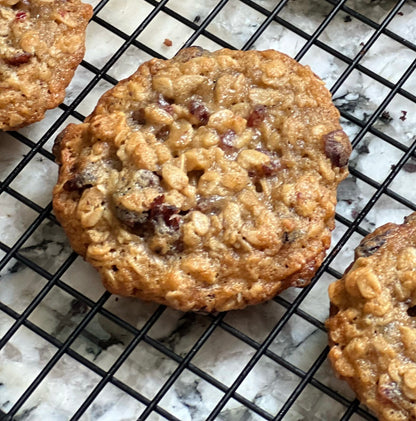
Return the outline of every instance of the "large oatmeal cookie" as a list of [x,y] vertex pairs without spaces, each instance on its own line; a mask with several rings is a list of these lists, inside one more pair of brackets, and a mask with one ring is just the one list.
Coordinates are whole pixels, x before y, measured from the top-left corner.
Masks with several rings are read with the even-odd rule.
[[92,7],[77,0],[0,0],[0,130],[12,130],[42,119],[46,110],[56,107],[63,101],[66,88],[70,81],[76,68],[84,56],[85,29],[92,14]]
[[331,350],[328,355],[337,374],[348,382],[362,402],[375,412],[381,421],[416,421],[416,212],[401,225],[388,224],[381,227],[364,239],[356,251],[356,259],[341,279],[330,285],[331,315],[326,323],[329,333]]
[[142,65],[135,74],[105,94],[84,124],[68,126],[57,140],[54,151],[61,168],[58,182],[54,192],[54,210],[68,235],[74,249],[100,271],[105,285],[111,292],[152,300],[183,310],[219,311],[240,308],[269,299],[289,286],[306,286],[319,266],[330,243],[330,233],[333,228],[337,185],[347,174],[346,166],[351,149],[350,143],[339,125],[339,116],[323,83],[308,68],[275,51],[249,52],[222,50],[211,53],[192,47],[181,51],[173,60],[154,59]]

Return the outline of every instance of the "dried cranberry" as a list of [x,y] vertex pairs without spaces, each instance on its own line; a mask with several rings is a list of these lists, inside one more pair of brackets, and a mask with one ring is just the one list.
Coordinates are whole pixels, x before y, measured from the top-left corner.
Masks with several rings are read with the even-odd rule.
[[160,195],[156,197],[150,205],[150,210],[152,210],[156,208],[161,205],[164,201],[165,198],[164,195]]
[[17,21],[21,21],[25,19],[27,15],[26,12],[22,11],[18,11],[20,12],[17,12],[15,18]]
[[235,150],[234,139],[235,141],[236,134],[233,130],[229,129],[224,133],[220,135],[220,140],[219,147],[226,152],[229,152]]
[[165,225],[170,228],[174,230],[178,230],[180,223],[180,219],[178,215],[179,209],[174,206],[170,205],[164,204],[164,196],[162,195],[157,197],[156,197],[150,206],[150,217],[153,223],[158,223],[162,219]]
[[165,199],[164,194],[156,197],[150,205],[148,211],[138,212],[128,210],[120,206],[116,206],[115,210],[117,218],[137,235],[142,237],[154,234],[162,230],[157,229],[161,225],[175,231],[179,230],[181,219],[179,215],[179,209],[174,206],[163,203]]
[[11,57],[5,59],[5,60],[9,65],[18,66],[22,64],[24,64],[28,62],[32,56],[32,54],[30,53],[25,52],[23,53],[19,53]]
[[357,248],[355,253],[357,257],[368,257],[372,255],[381,247],[385,244],[387,235],[391,232],[388,230],[384,232],[369,239],[364,239]]
[[169,126],[163,126],[157,131],[155,135],[158,140],[165,141],[168,139],[170,132]]
[[276,174],[280,171],[282,167],[281,166],[280,161],[276,160],[271,160],[269,164],[263,164],[261,167],[261,173],[266,177],[270,177]]
[[337,167],[342,167],[347,165],[351,151],[351,146],[345,133],[341,130],[337,130],[329,133],[324,136],[325,148],[325,155],[330,159],[332,164]]
[[267,164],[263,164],[259,167],[254,170],[256,171],[249,171],[249,175],[253,176],[254,175],[268,177],[274,176],[278,173],[284,168],[277,153],[266,149],[260,148],[256,150],[270,157],[270,162]]
[[88,182],[85,176],[81,173],[77,173],[73,178],[68,180],[64,183],[63,188],[65,191],[72,192],[76,192],[74,191],[81,193],[86,189],[92,187],[92,184]]
[[247,121],[247,126],[250,127],[258,127],[264,120],[266,116],[266,107],[263,105],[256,105],[250,114]]
[[160,108],[164,109],[166,111],[171,114],[173,113],[173,108],[171,104],[174,102],[172,101],[170,101],[163,96],[163,95],[159,93],[157,97],[157,104],[158,104]]
[[188,108],[191,114],[196,117],[199,121],[201,126],[202,125],[206,125],[208,122],[210,114],[208,109],[201,99],[192,99],[189,103]]
[[166,225],[170,228],[177,230],[179,229],[180,222],[180,218],[177,216],[178,210],[175,206],[171,206],[167,205],[162,207],[161,208],[161,214]]

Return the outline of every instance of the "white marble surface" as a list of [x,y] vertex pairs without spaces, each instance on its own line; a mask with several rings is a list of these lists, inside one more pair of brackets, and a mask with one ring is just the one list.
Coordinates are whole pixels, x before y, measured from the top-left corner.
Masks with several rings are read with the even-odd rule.
[[[223,396],[223,392],[195,373],[195,367],[230,387],[256,350],[224,328],[218,327],[191,360],[191,366],[183,371],[158,405],[181,421],[205,419]],[[100,376],[65,353],[14,417],[16,421],[49,420],[54,421],[69,420],[100,380]],[[26,327],[20,327],[0,351],[0,410],[8,412],[57,351],[56,347]],[[276,414],[302,379],[264,354],[237,389],[238,394],[272,415]],[[117,371],[114,376],[147,399],[152,400],[179,364],[142,340]],[[119,326],[103,314],[96,314],[70,346],[72,351],[84,357],[103,370],[109,370],[134,337],[132,332]],[[326,333],[295,313],[267,349],[293,366],[307,372],[326,347]],[[53,286],[38,306],[30,313],[28,320],[62,342],[66,341],[90,309],[58,286]],[[147,334],[179,357],[185,357],[210,324],[212,318],[201,315],[183,314],[166,309]],[[390,90],[355,69],[333,96],[338,108],[366,123]],[[20,254],[53,275],[70,255],[71,250],[60,227],[50,220],[44,220],[19,249]],[[0,272],[0,301],[19,315],[49,281],[12,257]],[[352,154],[351,167],[379,183],[383,182],[405,152],[368,132]],[[237,0],[232,0],[207,27],[210,32],[238,48],[242,47],[266,18]],[[49,205],[57,171],[56,165],[38,152],[12,181],[9,187],[42,207]],[[81,417],[86,421],[137,420],[146,406],[113,384],[108,383]],[[412,50],[382,35],[361,60],[361,64],[394,84],[416,56]],[[285,313],[286,307],[272,301],[243,311],[227,313],[223,321],[260,345]],[[318,39],[353,60],[374,32],[372,28],[340,11]],[[339,421],[347,408],[312,385],[307,385],[284,417],[288,421]],[[408,148],[415,140],[416,130],[416,104],[397,94],[373,126]],[[170,58],[192,34],[191,29],[161,12],[136,39]],[[0,196],[0,241],[11,248],[38,216],[37,212],[4,191]],[[97,15],[129,36],[154,8],[144,0],[110,0]],[[331,4],[323,0],[290,0],[279,16],[311,35],[331,10]],[[86,61],[100,70],[125,41],[93,21],[88,28]],[[351,222],[366,205],[376,190],[358,178],[351,176],[340,187],[338,213]],[[104,292],[96,272],[78,257],[62,275],[61,280],[92,301],[99,299]],[[123,319],[136,329],[141,329],[156,309],[157,305],[111,296],[103,307]],[[306,40],[273,21],[252,48],[275,48],[295,57]],[[308,65],[331,87],[348,65],[314,45],[300,61]],[[388,221],[399,222],[410,210],[384,193],[360,224],[366,231]],[[0,181],[4,181],[30,150],[12,134],[0,133]],[[300,309],[323,323],[328,313],[327,287],[335,278],[325,272],[301,304]],[[170,0],[167,6],[192,21],[202,22],[216,4],[217,0]],[[408,1],[387,28],[416,44],[416,2]],[[115,80],[126,77],[151,56],[131,45],[107,72]],[[409,161],[388,187],[415,204],[416,158]],[[346,5],[380,23],[394,5],[395,1],[348,0]],[[230,399],[221,412],[217,420],[258,420],[264,419],[235,399]],[[337,381],[326,361],[314,375],[314,379],[352,401],[354,395],[343,382]],[[64,111],[60,108],[48,112],[45,120],[19,131],[34,143],[38,142]],[[70,105],[95,75],[81,65],[68,89],[65,104]],[[362,237],[355,232],[331,264],[332,269],[343,272],[352,258],[354,249]],[[112,85],[102,79],[75,109],[87,116],[102,93]],[[0,340],[15,320],[0,309]],[[344,118],[343,125],[352,140],[361,128]],[[338,222],[333,235],[333,247],[343,236],[348,227]],[[194,43],[213,50],[219,46],[202,34]],[[408,92],[416,94],[416,73],[403,86]],[[263,8],[273,10],[278,0],[256,0]],[[281,296],[292,303],[300,290],[288,290]],[[148,420],[163,420],[162,416],[153,411]],[[56,131],[77,120],[70,116]],[[50,152],[55,134],[43,146]],[[172,39],[172,48],[163,44],[164,38]],[[357,421],[364,419],[356,413],[350,420]],[[0,259],[5,258],[5,250],[0,250]],[[89,2],[96,6],[99,0]]]

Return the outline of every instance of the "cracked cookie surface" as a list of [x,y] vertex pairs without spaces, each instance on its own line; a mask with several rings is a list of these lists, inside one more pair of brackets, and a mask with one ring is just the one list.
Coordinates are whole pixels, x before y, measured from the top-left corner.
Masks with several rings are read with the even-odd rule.
[[46,110],[56,107],[63,101],[66,88],[84,55],[85,30],[92,13],[92,7],[77,0],[0,0],[0,130],[13,130],[42,119]]
[[337,184],[348,175],[346,165],[352,148],[339,123],[339,115],[324,84],[310,69],[275,51],[238,51],[222,50],[210,53],[197,47],[182,50],[172,61],[155,59],[143,64],[133,76],[121,82],[102,97],[93,113],[81,125],[69,125],[57,139],[54,152],[60,167],[59,179],[54,191],[54,210],[70,239],[72,247],[99,271],[107,288],[112,292],[159,302],[181,310],[219,311],[240,308],[269,299],[289,286],[304,286],[309,283],[330,244],[330,233],[333,228]]
[[361,401],[374,411],[381,421],[407,421],[416,420],[416,213],[412,213],[401,226],[390,223],[379,228],[363,239],[356,251],[356,259],[341,279],[330,285],[331,315],[325,324],[329,332],[330,348],[329,358],[335,370],[340,377],[348,382]]

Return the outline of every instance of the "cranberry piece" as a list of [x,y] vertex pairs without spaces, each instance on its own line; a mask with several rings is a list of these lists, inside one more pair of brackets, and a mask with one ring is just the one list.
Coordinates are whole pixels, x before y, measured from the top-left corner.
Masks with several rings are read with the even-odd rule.
[[226,152],[230,152],[236,149],[234,144],[234,140],[236,136],[236,134],[233,130],[229,129],[224,133],[220,135],[220,140],[219,147]]
[[22,11],[18,11],[20,12],[17,12],[16,17],[15,16],[16,21],[21,21],[25,19],[27,15],[26,12]]
[[247,126],[250,127],[258,127],[264,120],[266,116],[266,107],[263,105],[256,105],[253,110],[250,114],[247,121]]
[[257,175],[261,176],[270,177],[277,174],[278,172],[284,168],[277,153],[276,152],[265,149],[256,149],[260,152],[261,152],[270,157],[270,162],[267,164],[263,164],[256,171]]
[[174,102],[172,101],[170,101],[163,96],[163,95],[159,93],[157,98],[157,102],[158,106],[166,111],[170,114],[173,114],[173,108],[171,104]]
[[168,227],[173,229],[174,230],[178,230],[179,228],[180,220],[178,216],[177,217],[178,209],[174,206],[164,205],[166,206],[161,207],[160,211],[164,222]]
[[166,226],[175,230],[179,229],[180,220],[178,215],[179,209],[174,206],[170,205],[164,204],[164,196],[163,195],[156,197],[150,206],[150,217],[152,220],[152,222],[157,224],[161,219]]
[[158,140],[165,141],[168,139],[170,132],[169,126],[163,126],[157,131],[155,135]]
[[94,175],[90,174],[87,170],[83,172],[74,174],[74,177],[66,181],[63,186],[63,189],[68,192],[75,192],[82,193],[85,189],[90,188],[94,185],[92,183],[95,179]]
[[263,164],[261,168],[261,171],[264,176],[269,177],[274,175],[278,173],[282,167],[281,166],[280,162],[277,160],[271,160],[269,164]]
[[159,231],[158,226],[165,226],[174,231],[179,230],[181,219],[179,215],[179,209],[174,206],[163,203],[165,199],[164,194],[156,197],[150,205],[148,211],[140,212],[131,211],[119,206],[115,208],[117,218],[128,227],[137,235],[143,237],[153,235]]
[[348,164],[349,156],[351,152],[351,148],[345,134],[342,130],[338,130],[329,133],[324,136],[325,148],[325,155],[330,159],[332,164],[337,167],[342,167]]
[[22,64],[24,64],[28,62],[32,56],[32,54],[30,53],[25,52],[23,53],[19,53],[9,58],[6,58],[5,60],[9,65],[18,66]]
[[188,106],[190,113],[198,119],[200,123],[200,125],[206,125],[208,122],[210,114],[208,109],[204,103],[199,99],[194,99],[189,102],[189,106]]
[[80,178],[79,177],[75,177],[72,179],[68,180],[64,183],[63,188],[66,191],[71,192],[78,191],[82,191],[83,187],[83,184]]
[[357,257],[368,257],[376,253],[378,249],[382,247],[386,243],[386,238],[391,231],[392,230],[388,230],[384,232],[371,238],[366,240],[364,239],[357,248],[355,252]]

